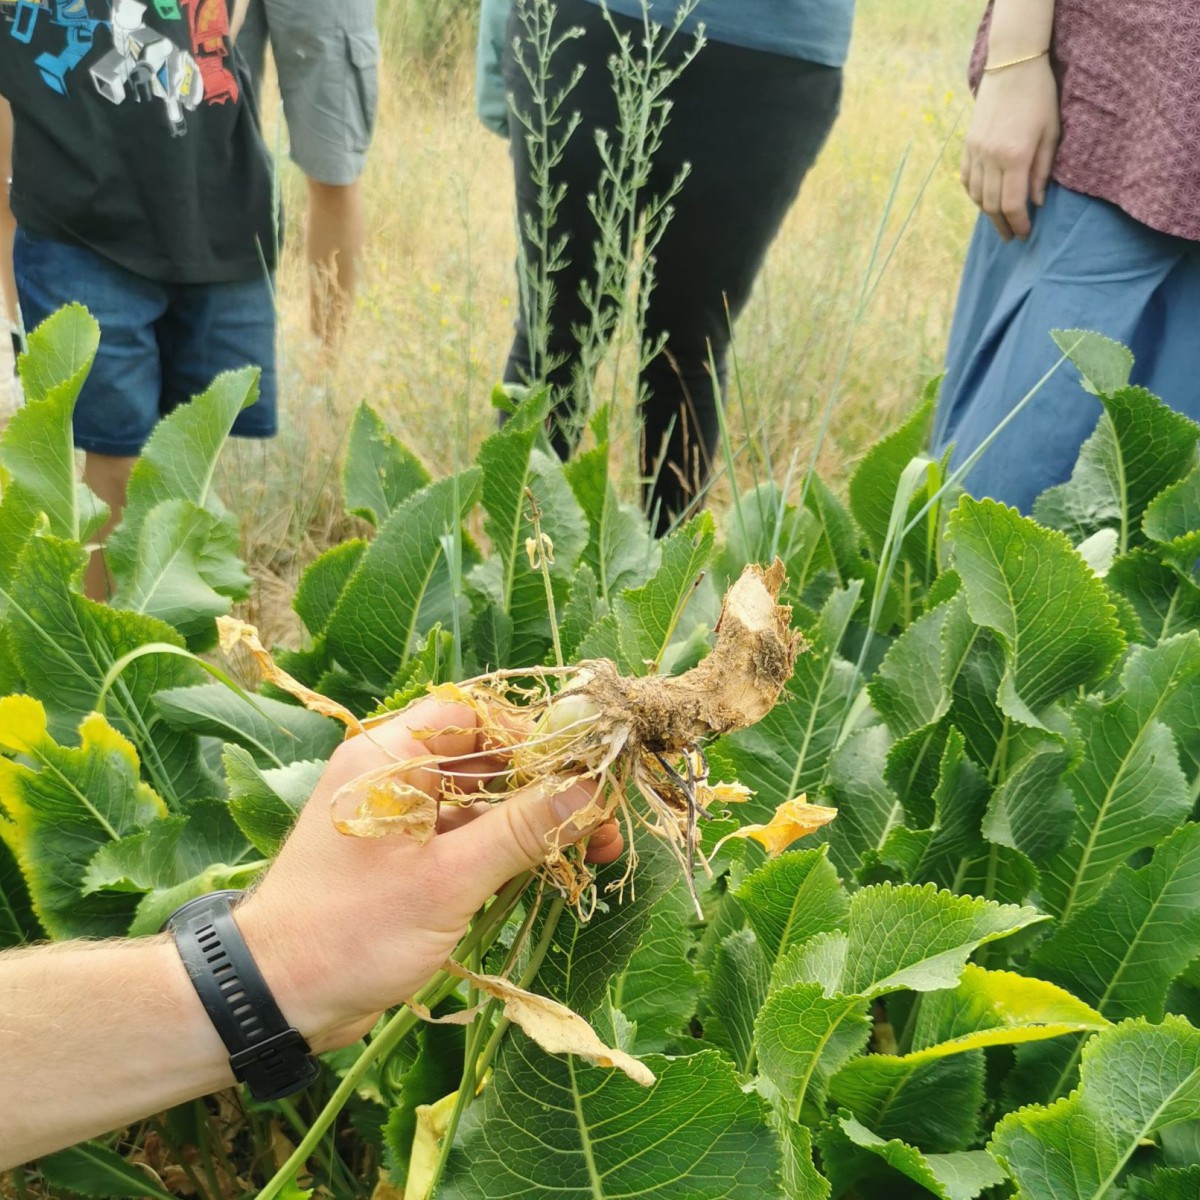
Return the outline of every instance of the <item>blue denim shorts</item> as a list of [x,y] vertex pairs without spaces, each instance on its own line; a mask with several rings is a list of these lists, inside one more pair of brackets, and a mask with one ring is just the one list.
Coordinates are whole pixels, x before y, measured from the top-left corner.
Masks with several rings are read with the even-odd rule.
[[23,324],[31,330],[66,303],[77,302],[88,308],[100,326],[99,350],[74,411],[75,442],[79,449],[112,456],[138,455],[160,417],[205,390],[217,374],[250,364],[262,368],[259,400],[237,417],[232,433],[245,437],[270,437],[276,433],[275,311],[271,280],[267,276],[247,282],[177,285],[163,284],[131,273],[84,246],[51,239],[18,227],[14,241],[13,260]]

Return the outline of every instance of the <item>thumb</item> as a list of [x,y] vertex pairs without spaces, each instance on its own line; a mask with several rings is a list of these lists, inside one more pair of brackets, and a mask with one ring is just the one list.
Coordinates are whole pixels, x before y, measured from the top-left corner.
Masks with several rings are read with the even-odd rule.
[[474,820],[434,840],[446,856],[445,868],[479,894],[479,904],[502,887],[508,880],[543,863],[554,850],[579,841],[604,820],[604,813],[592,807],[597,794],[594,781],[581,781],[560,792],[550,791],[543,785],[534,785],[518,791]]

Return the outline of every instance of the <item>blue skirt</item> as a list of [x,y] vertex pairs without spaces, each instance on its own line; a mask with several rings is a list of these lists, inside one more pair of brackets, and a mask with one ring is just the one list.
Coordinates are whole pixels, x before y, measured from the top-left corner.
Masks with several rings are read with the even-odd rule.
[[[1151,230],[1111,204],[1052,183],[1044,208],[1035,211],[1029,241],[1002,242],[988,218],[980,216],[969,248],[947,352],[946,373],[934,421],[933,446],[939,454],[952,445],[951,466],[961,465],[1060,357],[1049,331],[1076,328],[1098,331],[1128,346],[1136,356],[1132,379],[1196,421],[1200,421],[1200,244]],[[983,455],[964,481],[975,496],[989,496],[1027,512],[1042,491],[1069,478],[1081,447],[1102,413],[1098,400],[1082,389],[1077,369],[1065,362]]]

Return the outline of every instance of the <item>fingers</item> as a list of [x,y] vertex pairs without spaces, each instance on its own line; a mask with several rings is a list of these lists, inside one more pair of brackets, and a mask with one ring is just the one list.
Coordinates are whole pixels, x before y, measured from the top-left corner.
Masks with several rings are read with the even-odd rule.
[[1058,144],[1058,132],[1056,127],[1044,137],[1039,144],[1034,160],[1031,176],[1031,193],[1034,203],[1040,207],[1045,203],[1047,187],[1052,173],[1053,163]]
[[619,858],[624,849],[624,841],[619,824],[615,821],[609,821],[599,826],[587,840],[586,861],[600,865],[612,862]]

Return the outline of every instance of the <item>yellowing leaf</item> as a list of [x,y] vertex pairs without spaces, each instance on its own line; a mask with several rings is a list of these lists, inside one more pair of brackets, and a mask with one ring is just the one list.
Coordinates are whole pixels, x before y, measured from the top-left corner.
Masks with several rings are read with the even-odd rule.
[[643,1063],[620,1050],[606,1046],[583,1018],[561,1003],[524,990],[498,976],[477,974],[452,961],[444,968],[451,974],[471,982],[475,987],[503,1003],[505,1017],[520,1028],[547,1052],[557,1054],[574,1054],[600,1066],[618,1068],[638,1084],[648,1087],[655,1083],[655,1076]]
[[763,845],[770,857],[774,858],[785,850],[795,841],[815,832],[837,816],[837,809],[807,803],[806,797],[802,795],[780,805],[769,823],[744,826],[720,839],[713,851],[714,855],[726,841],[732,838],[751,838]]
[[699,783],[696,787],[696,799],[705,808],[718,808],[725,805],[745,803],[754,796],[753,790],[737,782],[727,783]]
[[389,763],[362,774],[340,787],[334,794],[331,805],[333,822],[338,831],[349,836],[375,838],[401,833],[406,834],[420,844],[427,843],[435,831],[438,812],[437,802],[422,790],[397,777],[410,763]]
[[[457,1091],[442,1098],[432,1105],[418,1105],[415,1110],[416,1120],[406,1185],[400,1200],[427,1200],[431,1194],[440,1157],[441,1142],[447,1131],[449,1120],[457,1100]],[[379,1194],[377,1189],[371,1200],[376,1200]]]
[[269,682],[297,698],[309,710],[342,722],[354,735],[363,732],[363,725],[350,710],[307,687],[277,665],[262,643],[254,626],[233,617],[221,616],[217,620],[220,647],[225,654],[230,654],[239,646],[244,646],[254,659],[263,677]]
[[47,722],[44,708],[40,702],[25,694],[14,694],[0,699],[0,749],[14,753],[29,753],[45,743],[47,736]]

